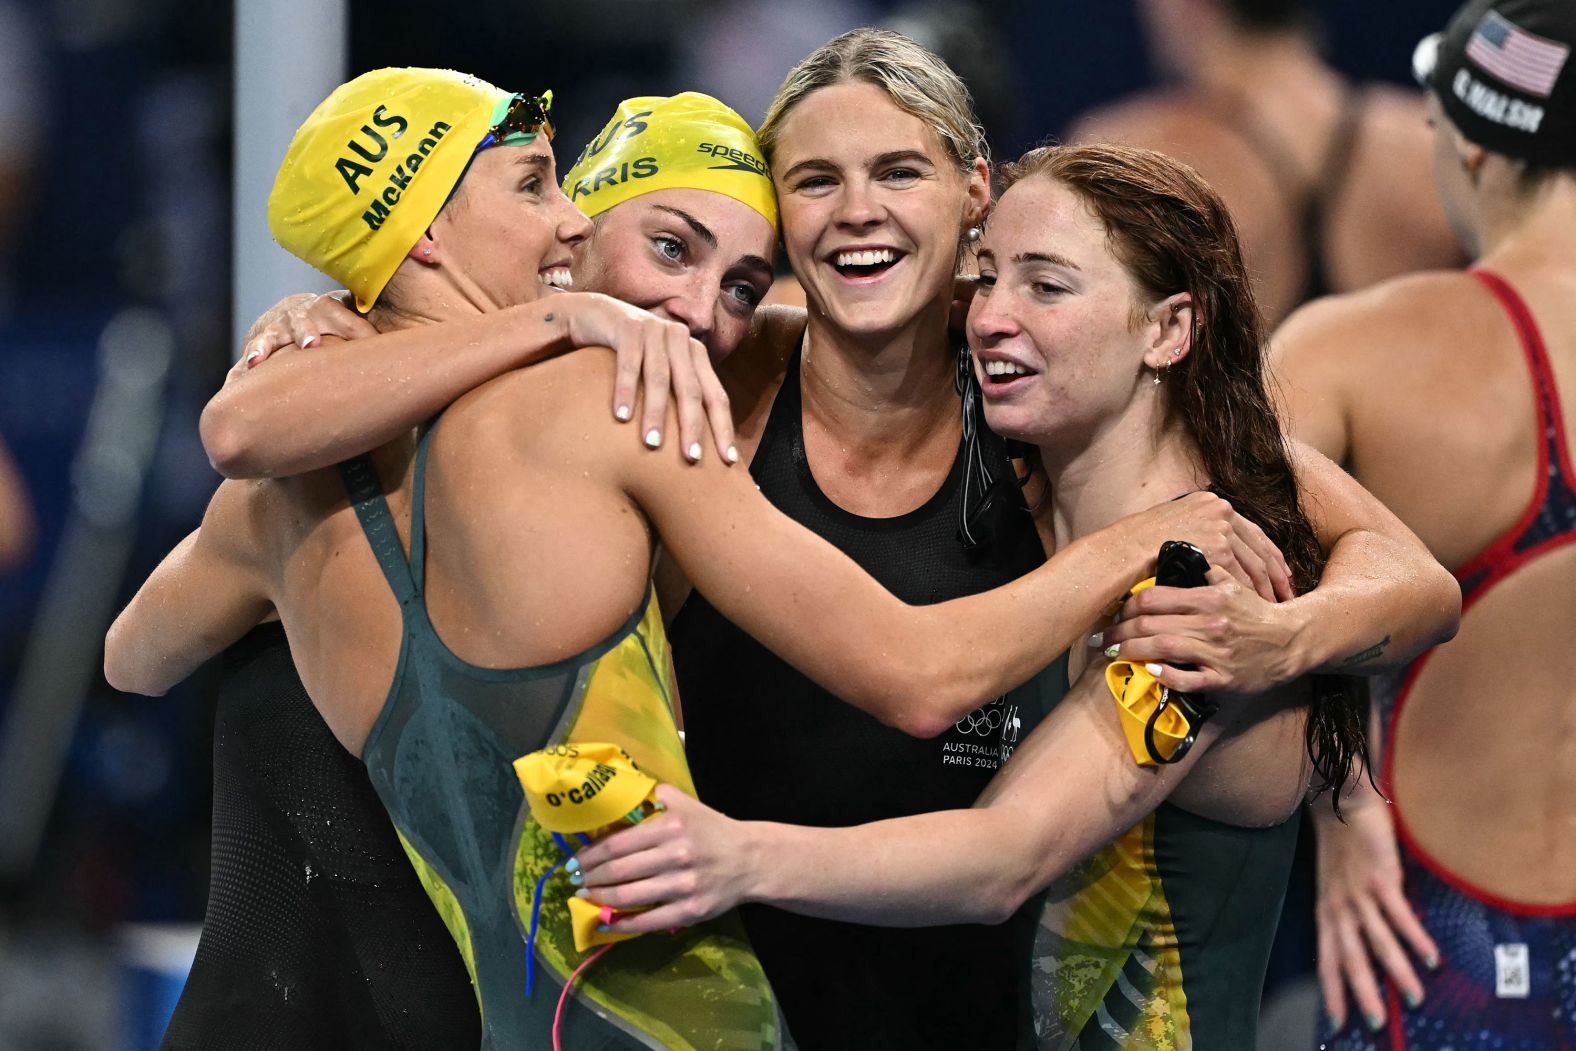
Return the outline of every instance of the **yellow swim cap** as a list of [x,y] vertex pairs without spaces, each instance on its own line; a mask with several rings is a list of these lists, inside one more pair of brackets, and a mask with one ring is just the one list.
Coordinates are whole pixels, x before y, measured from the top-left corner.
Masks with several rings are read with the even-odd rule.
[[545,830],[562,833],[591,833],[619,821],[642,805],[657,784],[653,778],[639,770],[629,755],[616,745],[604,743],[573,743],[533,752],[513,761],[532,816]]
[[710,96],[692,91],[669,97],[654,96],[625,99],[599,135],[586,146],[564,179],[563,192],[590,217],[640,195],[658,190],[678,188],[707,190],[725,194],[753,208],[776,227],[779,218],[771,177],[752,129],[736,112]]
[[269,227],[275,239],[290,252],[345,285],[356,295],[358,310],[369,310],[408,252],[434,220],[465,171],[479,143],[508,110],[513,96],[482,80],[450,70],[415,68],[386,68],[366,73],[339,87],[313,111],[294,136],[275,181],[268,205]]

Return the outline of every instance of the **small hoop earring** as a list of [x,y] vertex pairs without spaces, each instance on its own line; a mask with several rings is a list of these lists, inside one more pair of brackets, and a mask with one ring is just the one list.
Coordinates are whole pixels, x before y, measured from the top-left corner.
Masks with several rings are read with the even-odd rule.
[[1153,382],[1154,385],[1160,385],[1162,382],[1162,373],[1160,369],[1156,369],[1154,373]]

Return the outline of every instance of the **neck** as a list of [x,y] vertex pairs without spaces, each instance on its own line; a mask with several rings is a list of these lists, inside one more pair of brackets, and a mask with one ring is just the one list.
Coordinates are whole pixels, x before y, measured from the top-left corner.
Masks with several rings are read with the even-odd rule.
[[934,439],[938,427],[949,426],[954,433],[961,426],[954,383],[956,358],[947,329],[948,302],[927,306],[913,321],[898,332],[867,338],[835,329],[817,312],[811,309],[807,345],[801,366],[803,404],[819,423],[852,444],[867,446],[873,454],[900,455],[929,438]]
[[1494,259],[1509,256],[1539,256],[1572,266],[1571,230],[1576,230],[1576,175],[1553,175],[1527,191],[1517,192],[1514,188],[1518,173],[1505,173],[1502,180],[1507,188],[1482,194],[1479,203],[1479,221],[1483,263],[1492,265]]
[[1094,436],[1080,443],[1041,442],[1040,449],[1052,493],[1052,520],[1058,550],[1074,540],[1097,531],[1125,517],[1208,485],[1195,446],[1180,423],[1166,423],[1160,411],[1160,399],[1139,399],[1153,407],[1147,412],[1142,405],[1101,426]]
[[1191,74],[1194,81],[1206,94],[1259,101],[1252,107],[1255,111],[1274,108],[1277,100],[1284,98],[1301,99],[1335,82],[1335,76],[1321,60],[1304,35],[1294,30],[1250,31],[1221,19],[1213,32],[1206,33],[1198,43],[1198,57]]
[[478,308],[468,297],[449,289],[415,290],[410,295],[402,289],[397,306],[380,300],[367,315],[368,322],[381,333],[471,318],[487,311]]

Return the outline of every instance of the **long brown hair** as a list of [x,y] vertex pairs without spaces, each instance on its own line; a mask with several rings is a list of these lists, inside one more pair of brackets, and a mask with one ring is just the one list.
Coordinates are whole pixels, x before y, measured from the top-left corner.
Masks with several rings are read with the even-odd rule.
[[[1002,168],[1002,189],[1028,177],[1044,177],[1068,187],[1103,221],[1112,251],[1147,297],[1156,301],[1183,291],[1192,296],[1191,352],[1165,370],[1166,413],[1181,422],[1195,444],[1212,487],[1246,517],[1258,523],[1284,553],[1299,593],[1317,585],[1326,559],[1302,507],[1288,448],[1266,384],[1264,324],[1252,295],[1235,226],[1222,200],[1192,168],[1158,152],[1117,145],[1045,146]],[[1323,789],[1343,786],[1357,759],[1366,759],[1361,698],[1348,678],[1314,675],[1305,744]]]

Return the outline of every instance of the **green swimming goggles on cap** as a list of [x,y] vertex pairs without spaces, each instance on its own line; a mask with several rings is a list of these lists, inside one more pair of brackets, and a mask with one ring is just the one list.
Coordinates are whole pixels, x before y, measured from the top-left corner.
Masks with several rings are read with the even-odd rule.
[[553,91],[547,90],[540,97],[519,93],[501,99],[493,111],[491,128],[478,144],[443,202],[444,208],[454,199],[477,154],[486,149],[497,146],[519,147],[531,144],[539,134],[545,134],[550,141],[555,133],[548,114],[553,100]]
[[550,141],[555,133],[549,115],[554,95],[550,90],[537,97],[522,93],[516,94],[500,101],[494,112],[492,126],[476,147],[477,152],[493,146],[521,146],[531,144],[539,133],[545,133]]

